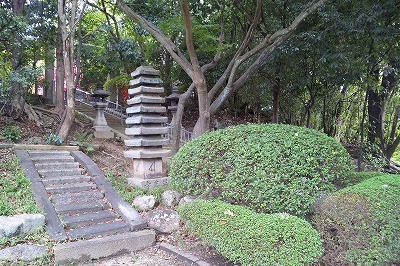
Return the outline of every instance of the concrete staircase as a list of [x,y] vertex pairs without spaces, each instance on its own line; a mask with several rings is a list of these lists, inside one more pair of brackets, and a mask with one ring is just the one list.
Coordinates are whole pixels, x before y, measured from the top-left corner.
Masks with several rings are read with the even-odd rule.
[[[125,130],[126,126],[125,123],[125,119],[118,118],[107,113],[104,113],[108,125],[114,132],[118,136],[122,138],[123,139],[131,139],[126,135],[125,134]],[[76,109],[79,112],[89,119],[93,121],[94,121],[95,116],[96,116],[94,107],[79,101],[75,101]]]
[[[28,150],[17,150],[16,154],[20,159],[21,165],[27,176],[31,180],[33,192],[37,203],[44,211],[46,218],[46,229],[52,238],[58,241],[80,240],[74,242],[57,245],[55,249],[56,260],[59,264],[80,262],[84,260],[101,258],[105,254],[111,255],[120,253],[124,251],[135,251],[152,245],[155,240],[155,232],[148,230],[143,230],[147,224],[137,211],[125,202],[105,178],[104,174],[92,160],[80,151]],[[109,245],[107,252],[97,252],[100,245]]]

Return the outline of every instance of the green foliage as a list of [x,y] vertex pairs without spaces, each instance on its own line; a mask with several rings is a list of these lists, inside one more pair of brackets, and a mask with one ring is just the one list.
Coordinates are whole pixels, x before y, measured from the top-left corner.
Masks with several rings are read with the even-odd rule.
[[164,191],[170,189],[169,187],[156,187],[148,190],[131,186],[127,182],[127,176],[116,173],[109,170],[105,172],[106,178],[110,183],[127,202],[133,202],[133,200],[136,196],[145,195],[154,195],[156,198],[156,202],[161,202],[161,196]]
[[47,129],[46,130],[46,137],[45,144],[53,144],[58,146],[60,145],[64,142],[64,138],[60,137],[52,132],[51,130]]
[[380,172],[352,172],[346,180],[344,180],[344,183],[345,187],[359,183],[367,179],[377,176],[382,175],[382,173]]
[[326,198],[321,204],[313,217],[313,223],[324,239],[326,253],[322,260],[328,265],[342,265],[351,263],[353,265],[390,265],[399,261],[400,257],[400,236],[399,232],[400,224],[400,201],[399,197],[400,193],[400,175],[395,175],[382,174],[365,180],[355,185],[341,190]]
[[75,142],[74,140],[71,144],[79,146],[81,149],[87,153],[93,153],[95,150],[93,146],[92,147],[91,142],[93,138],[93,134],[92,134],[88,132],[76,132],[74,136],[75,138]]
[[317,261],[319,257],[323,254],[322,242],[320,236],[311,226],[308,222],[295,216],[283,213],[275,214],[259,214],[243,206],[237,206],[217,201],[211,201],[198,200],[183,205],[177,209],[184,220],[189,231],[217,249],[219,253],[232,261],[244,265],[309,265]]
[[19,165],[19,161],[15,155],[9,151],[5,150],[0,150],[0,170],[1,174],[0,179],[0,216],[7,216],[22,213],[39,213],[41,212],[36,205],[31,190],[29,180],[25,176]]
[[109,90],[114,86],[116,86],[118,88],[128,88],[129,84],[130,79],[131,81],[131,77],[130,75],[126,73],[123,73],[113,78],[106,81],[104,85],[104,88],[108,90]]
[[254,210],[267,213],[284,212],[302,216],[307,214],[318,195],[335,189],[334,184],[345,179],[350,171],[349,156],[343,147],[333,139],[317,131],[299,127],[273,124],[264,124],[260,125],[243,125],[215,131],[201,136],[183,146],[172,160],[169,174],[172,179],[172,187],[186,194],[191,194],[215,197],[230,202],[248,206]]
[[19,127],[13,123],[7,123],[7,124],[1,133],[3,137],[4,137],[9,141],[13,142],[19,140],[21,137],[21,131]]

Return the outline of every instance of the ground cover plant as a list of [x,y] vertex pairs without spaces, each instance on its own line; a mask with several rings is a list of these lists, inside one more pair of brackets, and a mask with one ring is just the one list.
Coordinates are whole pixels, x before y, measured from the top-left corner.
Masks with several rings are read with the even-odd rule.
[[215,197],[231,203],[248,206],[257,211],[267,213],[286,212],[300,216],[305,216],[310,212],[310,208],[320,194],[333,191],[336,184],[346,179],[350,172],[350,156],[340,143],[320,132],[313,130],[294,126],[273,124],[263,124],[259,125],[242,125],[212,132],[201,136],[183,146],[172,160],[169,175],[172,179],[172,186],[184,194],[190,194]]
[[326,252],[321,261],[326,265],[397,265],[400,261],[400,197],[400,175],[381,174],[365,180],[353,186],[348,187],[338,191],[325,199],[318,208],[312,220],[315,227],[322,235]]
[[[30,181],[28,180],[20,167],[19,161],[15,154],[9,149],[0,149],[0,170],[1,174],[0,179],[0,216],[9,216],[24,213],[43,213],[37,206],[34,200],[30,185]],[[51,251],[52,242],[48,234],[46,233],[44,228],[39,230],[39,231],[22,236],[9,238],[0,238],[0,249],[13,246],[24,243],[34,243],[48,246]],[[28,265],[49,265],[54,264],[52,255],[50,253],[42,258],[32,262]],[[26,263],[20,262],[13,262],[13,265],[26,265]],[[10,262],[0,262],[0,265],[10,265]]]
[[178,210],[184,220],[189,231],[217,249],[222,255],[232,261],[241,265],[309,265],[318,261],[319,257],[323,254],[322,241],[317,231],[306,221],[297,217],[285,213],[271,214],[264,214],[256,213],[246,207],[228,204],[221,201],[215,201],[198,200],[181,206]]

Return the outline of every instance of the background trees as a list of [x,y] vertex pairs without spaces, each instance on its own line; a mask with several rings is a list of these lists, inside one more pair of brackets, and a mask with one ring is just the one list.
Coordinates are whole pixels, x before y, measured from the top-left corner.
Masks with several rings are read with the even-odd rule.
[[[352,1],[329,1],[322,6],[323,1],[250,0],[242,1],[153,1],[119,0],[59,1],[62,5],[74,2],[81,9],[86,1],[86,11],[79,16],[68,37],[76,38],[71,44],[71,64],[84,73],[80,84],[73,80],[72,89],[79,85],[88,91],[109,80],[124,80],[131,71],[141,64],[150,64],[161,71],[167,95],[173,83],[178,85],[182,93],[179,111],[184,116],[184,103],[193,99],[198,112],[198,123],[194,129],[199,135],[208,130],[210,121],[222,112],[238,117],[250,114],[252,122],[268,122],[293,124],[317,129],[344,142],[357,143],[375,143],[381,152],[389,159],[399,143],[398,123],[399,13],[399,0],[388,0],[356,2]],[[2,93],[9,91],[27,93],[28,84],[35,84],[37,74],[34,70],[43,66],[49,70],[54,62],[57,30],[55,1],[15,1],[11,3],[1,2],[0,36]],[[115,86],[116,82],[109,82],[113,100],[120,99],[120,87]],[[50,78],[45,87],[45,97],[53,99]],[[59,97],[57,112],[61,113],[65,102]],[[59,57],[67,52],[59,49]],[[66,23],[72,17],[66,14]],[[65,62],[57,67],[62,69]],[[64,78],[60,77],[59,86]]]

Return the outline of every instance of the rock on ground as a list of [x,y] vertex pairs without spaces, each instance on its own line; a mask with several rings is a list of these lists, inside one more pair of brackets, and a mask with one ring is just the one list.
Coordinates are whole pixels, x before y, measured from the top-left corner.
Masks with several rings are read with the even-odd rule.
[[134,206],[140,211],[144,211],[153,209],[155,205],[156,201],[156,200],[155,196],[151,195],[147,196],[148,195],[145,195],[141,196],[137,196],[133,201]]
[[180,193],[176,191],[171,190],[167,190],[162,193],[162,204],[167,207],[173,207],[177,205],[178,205],[179,201],[181,197]]
[[180,220],[181,220],[179,215],[176,211],[172,210],[155,210],[148,212],[145,217],[144,217],[147,222],[149,227],[158,231],[162,233],[171,233],[179,229],[180,225]]
[[18,260],[27,261],[32,261],[45,255],[46,255],[46,250],[47,250],[46,246],[33,245],[25,244],[21,244],[16,246],[7,248],[0,250],[0,261],[14,261]]
[[45,219],[44,215],[40,214],[19,214],[21,215],[7,216],[0,216],[0,237],[13,237],[37,231],[40,228],[45,225]]

